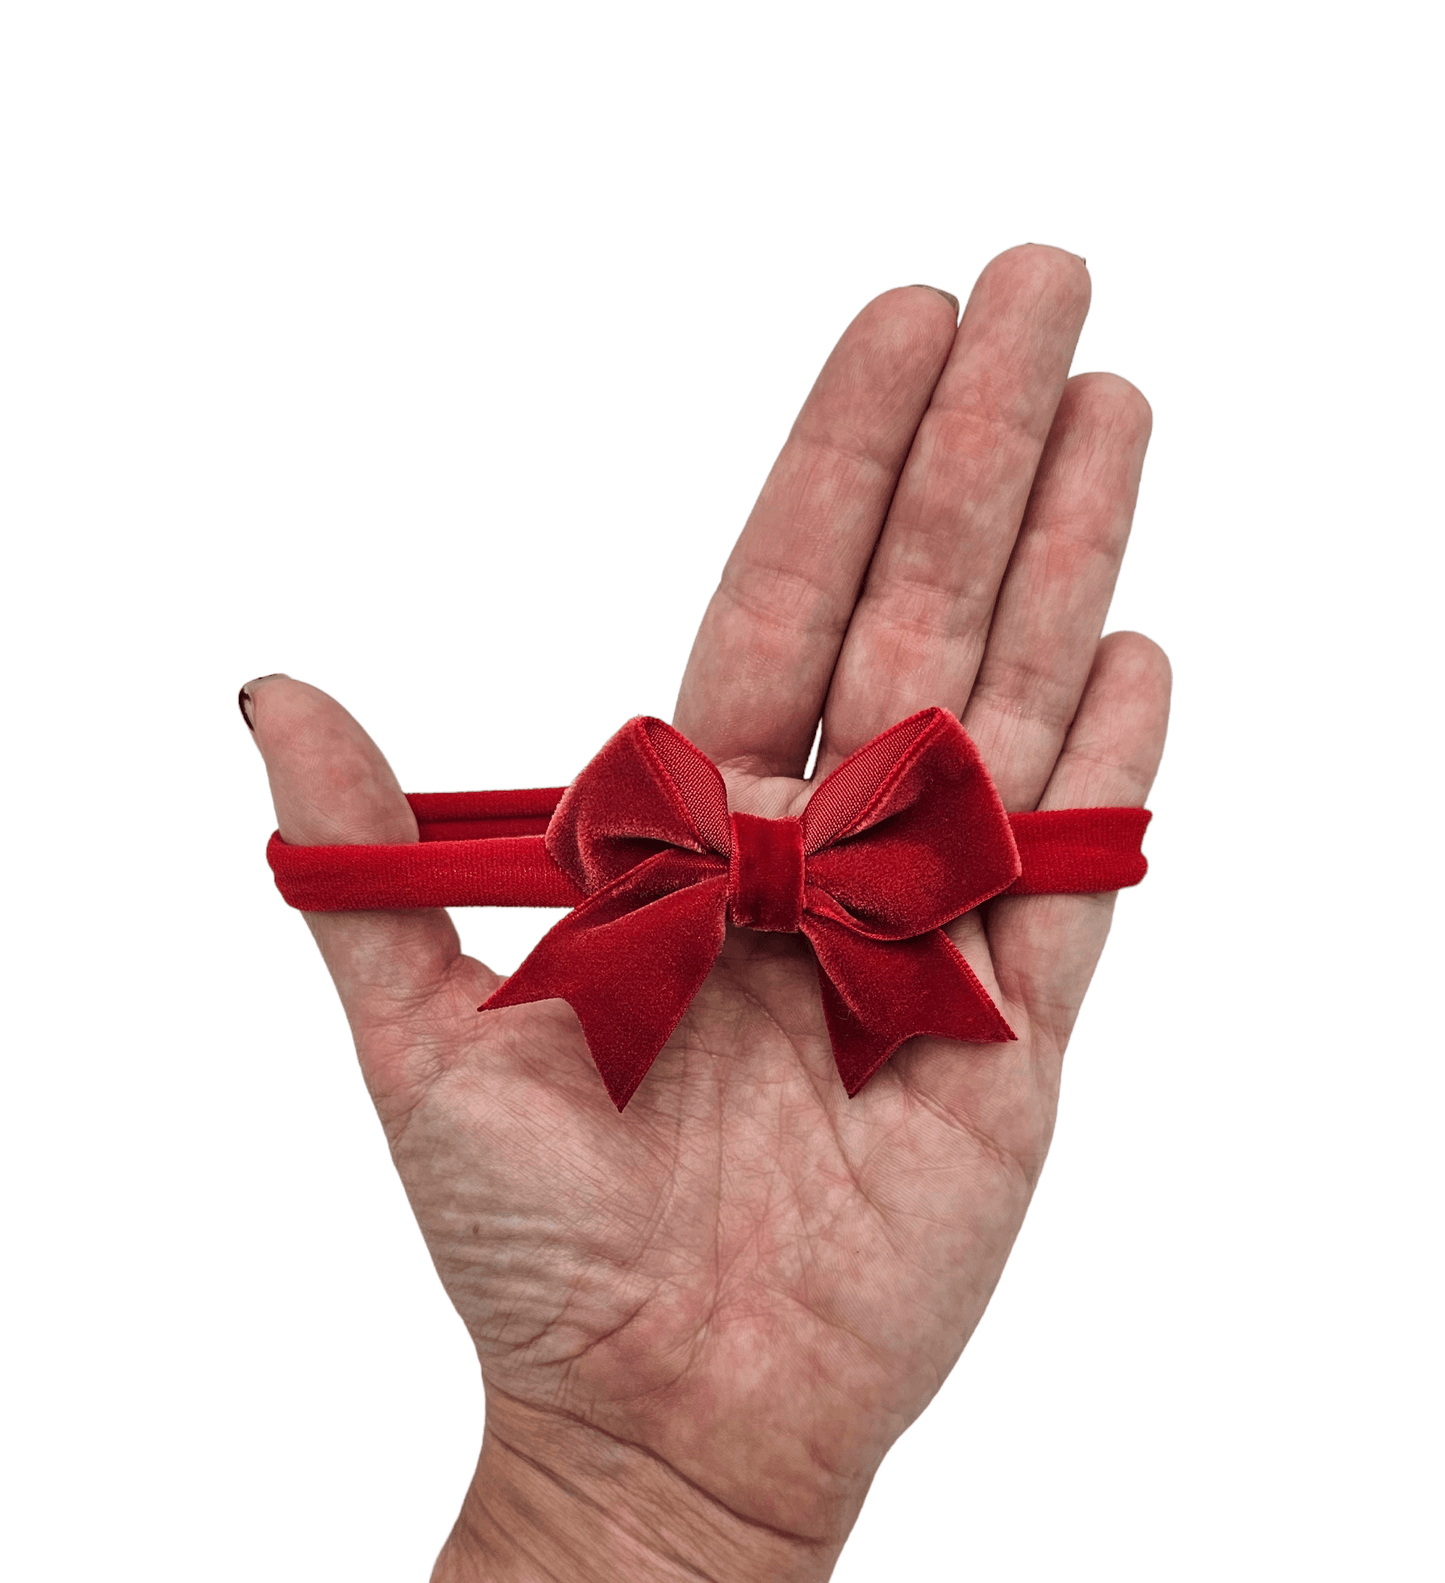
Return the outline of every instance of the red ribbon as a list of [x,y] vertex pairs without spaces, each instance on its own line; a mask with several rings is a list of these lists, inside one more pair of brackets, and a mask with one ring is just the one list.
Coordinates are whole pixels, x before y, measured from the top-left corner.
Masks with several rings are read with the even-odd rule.
[[1151,815],[1137,808],[1068,809],[1006,814],[974,745],[952,715],[935,707],[902,721],[858,750],[821,783],[799,818],[769,819],[728,811],[724,782],[713,764],[669,725],[650,717],[631,720],[565,790],[412,795],[420,837],[417,843],[302,847],[272,837],[267,855],[286,901],[309,912],[499,904],[573,907],[481,1010],[561,997],[573,1005],[611,1098],[623,1108],[716,961],[729,922],[759,931],[803,933],[816,956],[824,1011],[842,1083],[854,1095],[904,1040],[922,1033],[988,1043],[1015,1036],[940,926],[999,894],[1104,892],[1139,883],[1147,867],[1138,845]]
[[729,812],[723,779],[713,764],[674,729],[651,717],[631,720],[586,767],[563,797],[546,831],[546,851],[588,898],[557,924],[481,1010],[561,997],[575,1010],[605,1084],[618,1109],[625,1106],[708,974],[722,948],[727,922],[761,931],[804,934],[816,955],[825,1016],[843,1086],[853,1095],[904,1040],[921,1033],[988,1043],[1015,1037],[983,987],[940,927],[1012,885],[1022,867],[1007,815],[975,747],[952,715],[935,707],[907,719],[866,744],[823,780],[799,818],[771,819]]

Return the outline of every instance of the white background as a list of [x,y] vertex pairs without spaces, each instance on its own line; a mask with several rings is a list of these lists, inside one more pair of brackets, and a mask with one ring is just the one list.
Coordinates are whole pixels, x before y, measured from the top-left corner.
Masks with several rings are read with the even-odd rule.
[[[856,308],[887,286],[924,280],[962,295],[992,253],[1030,239],[1088,255],[1096,302],[1075,366],[1124,372],[1152,398],[1156,436],[1113,625],[1146,629],[1172,652],[1178,688],[1144,887],[1129,895],[1070,1055],[1055,1153],[995,1303],[941,1397],[886,1462],[837,1578],[918,1583],[1437,1578],[1440,1047],[1428,1008],[1441,880],[1424,832],[1439,799],[1431,670],[1438,643],[1440,276],[1430,7],[1399,4],[674,4],[49,3],[10,6],[0,39],[0,446],[4,450],[7,967],[4,1154],[5,1574],[18,1580],[423,1580],[469,1477],[482,1415],[473,1357],[408,1216],[319,963],[261,860],[270,818],[262,771],[233,702],[246,677],[282,669],[336,692],[377,735],[412,790],[561,783],[627,715],[669,712],[693,628],[734,534],[822,358]],[[470,914],[468,944],[510,969],[543,919]]]

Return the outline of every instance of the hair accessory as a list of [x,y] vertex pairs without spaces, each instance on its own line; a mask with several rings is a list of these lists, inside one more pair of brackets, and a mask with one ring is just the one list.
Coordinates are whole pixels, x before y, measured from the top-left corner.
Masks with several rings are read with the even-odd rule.
[[421,830],[417,845],[298,847],[273,836],[267,854],[283,896],[292,906],[319,911],[474,905],[572,906],[480,1011],[560,997],[573,1006],[608,1092],[623,1109],[706,977],[723,945],[726,925],[804,935],[816,956],[824,1013],[842,1083],[853,1096],[906,1038],[925,1034],[978,1042],[1010,1041],[1015,1035],[941,926],[998,895],[1109,891],[1138,883],[1148,866],[1138,848],[1151,814],[1138,808],[1075,809],[1008,815],[973,743],[950,712],[933,707],[902,721],[860,748],[822,781],[799,817],[771,819],[728,810],[725,782],[712,762],[667,723],[642,716],[622,727],[566,790],[410,796]]

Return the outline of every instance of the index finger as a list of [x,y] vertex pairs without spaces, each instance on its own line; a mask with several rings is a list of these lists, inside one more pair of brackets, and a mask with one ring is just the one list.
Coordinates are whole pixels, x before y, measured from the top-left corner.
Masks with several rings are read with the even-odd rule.
[[934,288],[895,288],[867,305],[844,333],[818,378],[760,494],[701,623],[680,691],[674,724],[715,762],[761,775],[802,776],[842,638],[905,458],[953,342],[957,305]]

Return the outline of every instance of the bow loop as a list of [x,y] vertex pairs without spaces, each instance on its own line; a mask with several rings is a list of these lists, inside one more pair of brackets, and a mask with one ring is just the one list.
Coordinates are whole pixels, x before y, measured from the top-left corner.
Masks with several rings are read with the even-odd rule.
[[951,713],[933,707],[885,731],[849,757],[821,783],[802,816],[810,886],[818,887],[850,915],[857,930],[877,939],[907,939],[938,928],[1008,887],[1022,870],[1007,814],[974,744]]
[[551,858],[589,895],[668,847],[729,857],[731,849],[726,789],[718,769],[674,728],[650,716],[633,718],[608,741],[565,792],[548,825],[544,844]]

